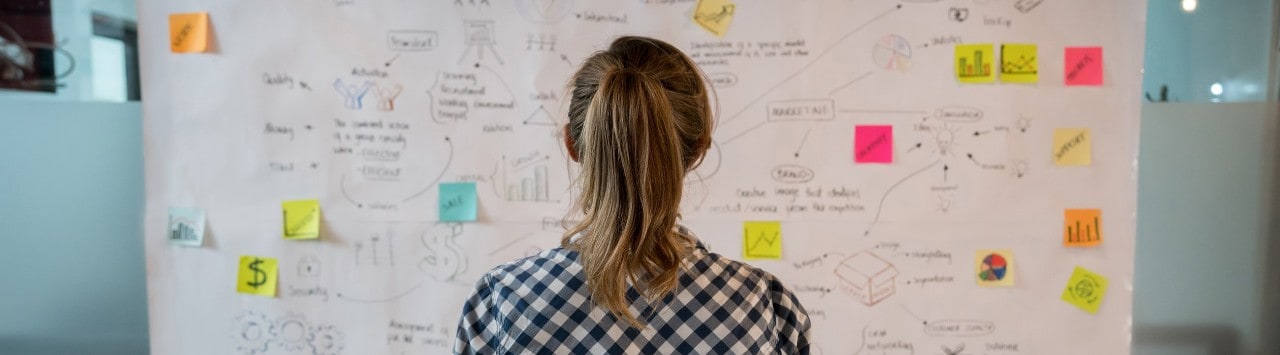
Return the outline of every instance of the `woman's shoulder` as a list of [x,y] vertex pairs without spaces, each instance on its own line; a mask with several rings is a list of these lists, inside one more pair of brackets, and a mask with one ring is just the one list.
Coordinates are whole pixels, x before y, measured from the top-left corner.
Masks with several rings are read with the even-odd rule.
[[510,261],[496,266],[485,273],[482,278],[495,282],[523,280],[536,277],[536,278],[559,277],[566,274],[574,274],[582,272],[582,267],[577,261],[577,252],[561,247],[555,247],[521,258]]

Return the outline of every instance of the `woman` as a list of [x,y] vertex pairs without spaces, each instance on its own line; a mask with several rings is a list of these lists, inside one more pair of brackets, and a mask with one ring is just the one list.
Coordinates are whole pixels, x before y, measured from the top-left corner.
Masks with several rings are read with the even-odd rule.
[[625,37],[616,39],[607,50],[591,55],[573,77],[565,144],[571,158],[581,164],[581,194],[575,205],[583,215],[582,221],[565,233],[561,247],[499,266],[485,274],[463,308],[454,353],[600,354],[604,353],[681,354],[808,354],[810,320],[796,298],[771,274],[710,252],[685,228],[676,224],[685,175],[699,164],[711,142],[712,117],[706,82],[692,61],[675,47],[653,38]]

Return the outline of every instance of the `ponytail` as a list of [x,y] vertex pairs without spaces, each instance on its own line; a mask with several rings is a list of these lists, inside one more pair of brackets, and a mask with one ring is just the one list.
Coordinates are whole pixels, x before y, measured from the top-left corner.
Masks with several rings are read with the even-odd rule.
[[583,189],[575,207],[585,214],[583,220],[566,232],[562,244],[580,253],[593,301],[626,323],[638,327],[644,326],[629,309],[628,287],[633,286],[648,300],[660,299],[674,290],[678,283],[681,264],[690,247],[691,236],[681,234],[676,229],[685,174],[697,164],[710,141],[710,114],[701,75],[685,56],[669,45],[650,39],[624,37],[614,42],[609,51],[598,53],[587,61],[575,77],[570,113],[569,133],[583,168],[578,182]]

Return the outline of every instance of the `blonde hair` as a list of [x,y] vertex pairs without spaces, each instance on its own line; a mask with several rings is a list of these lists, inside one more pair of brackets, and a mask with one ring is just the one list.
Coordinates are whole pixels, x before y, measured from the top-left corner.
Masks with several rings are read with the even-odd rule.
[[587,59],[570,82],[571,97],[567,132],[573,143],[572,149],[582,165],[577,182],[583,188],[574,208],[586,215],[563,236],[562,246],[579,252],[593,302],[606,308],[616,317],[633,326],[645,326],[629,311],[628,286],[634,286],[646,299],[657,300],[672,292],[678,284],[681,263],[690,250],[693,238],[676,229],[685,175],[700,163],[711,142],[712,118],[706,81],[694,63],[674,46],[656,39],[640,37],[622,37],[615,40],[607,50],[598,52]]

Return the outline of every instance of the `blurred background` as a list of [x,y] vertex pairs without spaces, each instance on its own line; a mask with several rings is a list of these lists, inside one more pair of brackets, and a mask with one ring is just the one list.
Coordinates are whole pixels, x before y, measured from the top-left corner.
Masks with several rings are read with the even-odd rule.
[[[135,5],[132,0],[4,0],[0,2],[0,143],[0,249],[0,354],[144,354],[148,352],[145,275],[141,225],[144,184]],[[1149,0],[1143,92],[1135,93],[1148,102],[1143,108],[1139,169],[1138,243],[1134,284],[1133,354],[1280,354],[1280,271],[1280,229],[1280,29],[1280,0]]]

